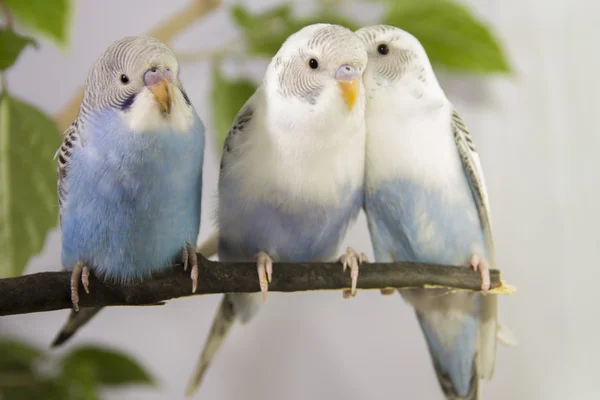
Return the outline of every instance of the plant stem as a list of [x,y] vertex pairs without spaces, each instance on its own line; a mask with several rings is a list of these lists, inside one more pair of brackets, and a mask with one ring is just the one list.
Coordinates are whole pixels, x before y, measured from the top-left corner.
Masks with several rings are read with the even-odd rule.
[[208,61],[220,58],[241,51],[241,44],[240,40],[236,38],[220,46],[220,48],[216,50],[211,50],[195,52],[179,52],[175,54],[179,62],[189,62]]
[[14,26],[12,15],[9,8],[8,7],[5,3],[4,0],[0,0],[0,8],[2,8],[3,13],[6,19],[6,27],[7,29],[12,31]]
[[0,72],[0,82],[2,86],[2,90],[0,91],[0,95],[2,95],[2,96],[8,93],[8,87],[6,75],[4,72]]
[[[13,19],[10,10],[6,4],[4,0],[0,0],[0,8],[4,16],[6,24],[6,29],[13,32],[14,24]],[[0,93],[2,96],[8,92],[8,87],[6,75],[3,70],[0,74],[0,82],[2,86],[2,89]]]

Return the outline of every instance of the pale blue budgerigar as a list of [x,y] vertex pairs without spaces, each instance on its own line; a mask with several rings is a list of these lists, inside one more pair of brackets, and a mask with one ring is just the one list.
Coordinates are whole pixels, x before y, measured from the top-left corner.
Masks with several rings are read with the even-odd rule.
[[[366,122],[367,133],[365,177],[365,209],[377,262],[407,261],[470,266],[481,273],[483,293],[489,289],[489,268],[495,264],[488,198],[480,161],[470,133],[438,83],[424,48],[414,36],[398,28],[387,26],[374,26],[358,30],[357,34],[365,43],[369,60],[363,79],[367,98]],[[490,379],[493,373],[496,348],[496,296],[470,292],[445,293],[443,289],[408,289],[400,291],[403,298],[413,306],[426,339],[442,390],[448,399],[477,399],[480,379]]]
[[132,284],[168,268],[181,260],[186,268],[191,263],[192,291],[196,290],[198,270],[194,248],[199,230],[202,187],[202,170],[205,138],[203,124],[197,115],[179,79],[179,66],[174,54],[167,46],[154,38],[141,36],[124,38],[113,43],[94,62],[88,75],[78,117],[66,131],[58,155],[58,193],[62,239],[62,265],[72,271],[71,296],[74,310],[52,345],[61,345],[102,308],[96,307],[79,309],[79,279],[87,293],[89,272],[102,279],[122,284]]
[[[366,65],[367,57],[363,44],[353,32],[341,26],[326,24],[316,24],[305,27],[288,38],[269,64],[262,84],[240,110],[226,139],[220,168],[218,218],[218,256],[221,261],[256,261],[261,289],[266,296],[274,261],[303,262],[333,260],[343,237],[360,210],[363,198],[365,129],[364,117],[365,101],[362,74]],[[225,294],[196,369],[186,393],[191,397],[199,386],[202,376],[234,321],[247,322],[254,316],[263,299],[260,293],[250,294]],[[353,285],[347,292],[354,295],[358,266],[365,258],[349,248],[340,261],[350,267]]]

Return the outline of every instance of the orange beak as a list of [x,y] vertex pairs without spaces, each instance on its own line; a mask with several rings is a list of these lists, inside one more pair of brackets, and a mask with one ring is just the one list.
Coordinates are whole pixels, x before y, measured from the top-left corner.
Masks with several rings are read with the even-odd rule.
[[173,88],[171,83],[164,79],[158,83],[148,88],[154,96],[160,108],[162,113],[170,114],[171,110],[171,106],[173,93]]
[[350,111],[352,110],[356,102],[358,91],[358,79],[354,78],[355,79],[338,81],[338,85],[339,84],[342,91],[342,95]]

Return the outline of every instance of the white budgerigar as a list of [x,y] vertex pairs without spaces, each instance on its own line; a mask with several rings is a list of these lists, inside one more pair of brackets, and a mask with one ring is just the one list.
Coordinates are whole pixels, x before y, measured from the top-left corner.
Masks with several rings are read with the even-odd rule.
[[[366,46],[369,62],[363,78],[367,97],[366,125],[367,131],[365,178],[365,208],[376,257],[378,262],[408,261],[470,266],[481,272],[483,293],[489,289],[489,269],[495,263],[487,192],[479,159],[470,134],[440,86],[423,47],[414,36],[398,28],[387,26],[375,26],[361,29],[357,33]],[[496,296],[470,292],[446,293],[441,289],[408,289],[400,291],[404,299],[413,306],[425,336],[442,390],[448,399],[478,399],[479,378],[488,379],[493,375],[496,345]]]
[[[288,38],[269,64],[262,84],[238,113],[224,145],[219,182],[218,237],[218,254],[221,261],[256,261],[262,292],[266,295],[273,268],[273,261],[305,262],[333,260],[351,221],[356,218],[363,201],[365,126],[364,116],[365,104],[364,90],[361,79],[367,62],[367,55],[361,41],[352,31],[337,25],[318,24],[305,27]],[[197,368],[188,388],[189,397],[195,392],[205,371],[235,319],[245,323],[254,316],[264,296],[257,294],[226,294],[223,299]],[[349,248],[341,261],[350,267],[355,289],[358,264],[365,259]]]

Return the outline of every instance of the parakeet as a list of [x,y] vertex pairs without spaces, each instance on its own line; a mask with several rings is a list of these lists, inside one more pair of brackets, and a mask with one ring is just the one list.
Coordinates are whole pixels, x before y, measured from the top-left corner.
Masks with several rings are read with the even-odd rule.
[[[363,193],[365,132],[364,116],[365,102],[362,75],[368,58],[362,43],[352,31],[338,25],[316,24],[305,27],[288,38],[269,64],[262,84],[240,110],[225,141],[220,170],[218,212],[218,256],[221,261],[256,261],[261,290],[266,295],[273,268],[273,261],[303,262],[332,260],[344,235],[362,207]],[[254,316],[262,300],[260,293],[250,294],[225,294],[196,370],[186,392],[190,397],[196,390],[206,369],[234,321],[247,322]],[[340,261],[356,269],[361,257],[350,248]]]
[[[482,293],[489,289],[489,270],[495,263],[488,197],[480,161],[470,133],[439,85],[424,48],[414,36],[398,28],[387,26],[361,28],[356,32],[365,44],[369,59],[363,79],[367,98],[366,122],[367,132],[365,178],[365,209],[377,262],[407,261],[470,266],[479,271],[482,278]],[[400,290],[403,298],[413,306],[425,337],[442,390],[448,399],[477,399],[479,378],[490,379],[493,373],[496,347],[496,321],[497,307],[495,295],[471,292],[448,293],[444,290],[420,289]]]
[[170,49],[154,38],[140,36],[124,38],[113,43],[94,62],[87,78],[78,117],[65,132],[64,139],[58,151],[58,196],[62,237],[62,265],[72,271],[71,294],[74,310],[54,341],[53,346],[61,345],[102,308],[78,309],[80,278],[87,293],[90,271],[102,279],[123,284],[136,282],[168,268],[180,260],[192,267],[192,291],[196,289],[198,269],[194,248],[199,230],[202,188],[202,174],[205,128],[195,111],[179,79],[179,64]]

